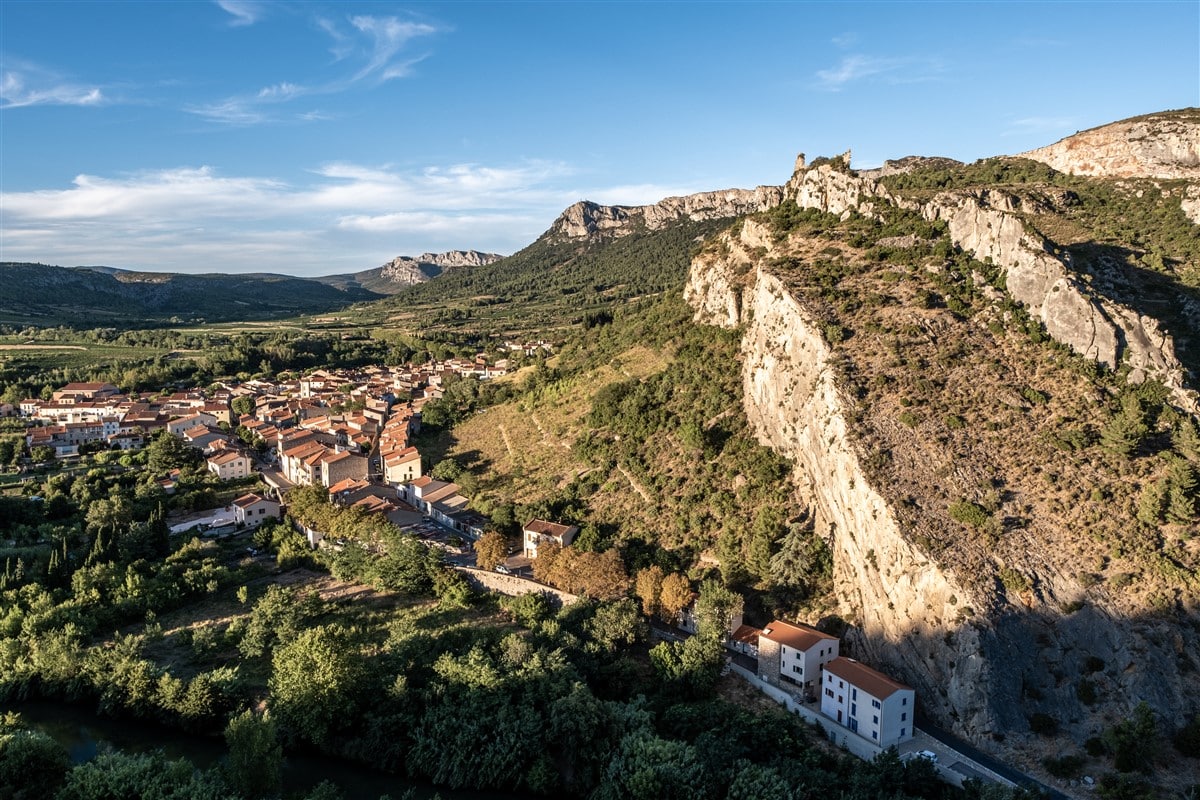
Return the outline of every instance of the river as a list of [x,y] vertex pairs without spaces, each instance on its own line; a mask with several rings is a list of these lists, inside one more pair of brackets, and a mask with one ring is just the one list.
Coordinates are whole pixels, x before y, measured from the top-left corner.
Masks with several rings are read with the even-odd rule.
[[[208,768],[218,763],[226,752],[223,740],[189,734],[150,722],[113,719],[100,716],[83,707],[50,701],[0,704],[0,712],[17,711],[28,727],[46,733],[66,748],[73,763],[82,763],[109,749],[129,753],[143,753],[161,749],[170,758],[186,758],[199,768]],[[317,754],[305,753],[285,758],[283,774],[284,796],[307,792],[324,780],[330,780],[339,787],[345,800],[376,800],[385,794],[397,798],[411,788],[418,800],[428,800],[438,795],[445,800],[517,800],[518,795],[492,792],[449,789],[376,770],[350,762]]]

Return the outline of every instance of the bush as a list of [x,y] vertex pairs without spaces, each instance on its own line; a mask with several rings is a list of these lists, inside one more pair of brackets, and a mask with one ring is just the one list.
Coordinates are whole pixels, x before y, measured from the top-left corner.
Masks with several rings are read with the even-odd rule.
[[1173,736],[1173,744],[1178,752],[1188,757],[1200,759],[1200,715],[1196,715]]
[[1082,755],[1066,755],[1059,757],[1048,757],[1043,759],[1042,763],[1047,772],[1056,778],[1067,779],[1077,778],[1086,760]]
[[963,499],[951,504],[949,508],[950,516],[956,521],[977,529],[983,529],[989,526],[992,521],[991,517],[983,507],[976,503]]
[[1056,719],[1050,715],[1039,712],[1032,715],[1029,721],[1030,727],[1033,732],[1043,736],[1054,736],[1058,731],[1058,724]]

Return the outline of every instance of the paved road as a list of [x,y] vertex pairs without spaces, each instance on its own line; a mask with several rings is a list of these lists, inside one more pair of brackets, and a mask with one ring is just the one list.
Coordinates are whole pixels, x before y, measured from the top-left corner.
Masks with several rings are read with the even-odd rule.
[[919,730],[951,750],[960,754],[1018,785],[1025,786],[1041,792],[1055,800],[1069,800],[1068,796],[1059,791],[1040,782],[1028,775],[998,760],[956,736],[935,726],[927,719],[918,719]]

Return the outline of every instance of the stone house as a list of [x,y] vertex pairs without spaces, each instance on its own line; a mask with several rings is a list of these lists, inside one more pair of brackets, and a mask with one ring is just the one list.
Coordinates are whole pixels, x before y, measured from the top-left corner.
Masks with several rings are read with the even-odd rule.
[[775,620],[763,628],[758,638],[759,675],[773,685],[790,684],[800,688],[806,693],[815,692],[820,683],[822,667],[839,656],[839,639],[807,625]]

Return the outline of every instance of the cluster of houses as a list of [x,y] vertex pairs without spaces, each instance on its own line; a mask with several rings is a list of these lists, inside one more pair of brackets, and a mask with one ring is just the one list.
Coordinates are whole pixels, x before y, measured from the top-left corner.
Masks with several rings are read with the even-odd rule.
[[822,715],[881,748],[895,746],[912,738],[914,731],[915,693],[913,689],[866,665],[839,654],[839,639],[808,625],[776,620],[761,629],[742,624],[741,616],[737,615],[731,624],[727,642],[729,648],[757,659],[759,678],[768,684],[797,693],[808,702],[819,702]]
[[202,413],[213,424],[230,422],[229,391],[221,391],[209,396],[201,392],[183,392],[148,400],[124,394],[114,385],[101,382],[70,383],[53,393],[49,400],[25,399],[19,405],[20,415],[42,424],[26,430],[26,443],[28,447],[48,446],[61,458],[77,455],[81,446],[95,443],[105,449],[137,449],[155,432],[168,427],[172,420]]

